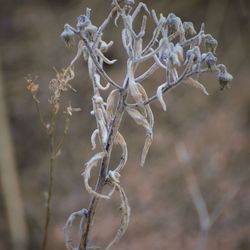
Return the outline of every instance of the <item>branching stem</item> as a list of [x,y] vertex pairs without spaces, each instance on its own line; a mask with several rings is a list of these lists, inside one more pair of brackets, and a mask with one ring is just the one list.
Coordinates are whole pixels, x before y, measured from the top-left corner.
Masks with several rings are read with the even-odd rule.
[[[120,94],[119,101],[117,107],[114,118],[109,127],[110,127],[107,142],[105,146],[105,151],[106,149],[107,154],[103,159],[101,163],[101,166],[100,171],[95,190],[97,193],[101,193],[105,184],[107,174],[109,165],[110,156],[116,135],[120,126],[124,111],[125,108],[124,103],[127,96],[127,92],[128,91],[124,90],[120,92]],[[80,242],[79,249],[79,250],[83,250],[87,249],[88,240],[91,227],[96,210],[98,204],[99,198],[93,195],[91,198],[88,209],[88,215],[86,219],[85,226],[83,230]]]

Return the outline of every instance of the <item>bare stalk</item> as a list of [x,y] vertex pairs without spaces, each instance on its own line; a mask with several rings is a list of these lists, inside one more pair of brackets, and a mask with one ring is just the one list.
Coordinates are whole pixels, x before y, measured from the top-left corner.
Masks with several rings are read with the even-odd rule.
[[51,204],[53,191],[54,175],[55,160],[59,153],[62,147],[69,128],[70,117],[72,113],[80,110],[77,108],[72,108],[69,101],[69,105],[63,113],[66,113],[65,124],[63,133],[58,143],[56,143],[56,126],[57,116],[60,110],[60,105],[62,93],[69,89],[74,90],[68,82],[74,78],[74,71],[69,67],[61,72],[57,72],[56,77],[50,81],[49,86],[51,91],[51,95],[49,101],[51,108],[50,117],[49,122],[46,122],[41,111],[40,106],[40,102],[37,95],[39,88],[39,84],[36,84],[31,77],[26,78],[28,84],[27,88],[30,92],[35,102],[36,110],[38,114],[41,123],[44,128],[49,139],[49,176],[48,191],[45,198],[45,204],[46,208],[45,215],[45,220],[43,233],[43,237],[41,245],[41,250],[46,250],[47,243],[48,239],[49,228],[51,217]]
[[49,174],[49,178],[48,191],[46,195],[46,209],[45,218],[44,231],[42,245],[42,250],[45,250],[46,248],[48,237],[48,232],[51,216],[51,206],[52,194],[54,177],[53,172],[54,174],[54,162],[55,156],[54,158],[55,139],[55,117],[53,114],[52,121],[52,126],[49,132],[49,149],[50,155]]

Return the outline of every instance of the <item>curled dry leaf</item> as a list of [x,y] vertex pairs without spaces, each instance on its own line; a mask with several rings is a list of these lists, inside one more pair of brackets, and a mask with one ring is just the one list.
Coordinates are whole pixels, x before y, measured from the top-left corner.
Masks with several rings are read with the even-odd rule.
[[96,154],[86,163],[86,167],[83,173],[82,174],[84,177],[84,181],[86,189],[89,193],[94,195],[99,198],[110,199],[110,197],[106,195],[103,195],[98,193],[91,187],[90,187],[89,183],[88,183],[91,176],[91,170],[95,167],[97,166],[99,160],[102,160],[105,156],[106,154],[104,152],[100,152]]
[[123,136],[118,132],[115,139],[115,143],[120,145],[122,149],[122,153],[121,158],[119,164],[115,170],[116,172],[120,172],[124,167],[127,161],[128,157],[128,153],[127,144]]
[[143,126],[146,130],[146,131],[151,133],[152,132],[152,128],[151,126],[145,117],[137,110],[133,108],[127,107],[126,110],[128,113],[134,120],[138,125]]
[[107,104],[106,108],[107,118],[109,122],[112,120],[115,107],[116,102],[116,98],[119,93],[120,92],[116,89],[112,91],[111,92],[108,97],[107,100]]
[[122,211],[121,219],[121,223],[119,228],[114,238],[109,244],[106,248],[105,250],[110,250],[112,246],[113,246],[122,238],[126,231],[128,227],[130,218],[130,208],[126,194],[124,190],[119,184],[115,183],[114,184],[119,192],[121,200],[121,213]]
[[105,145],[108,135],[107,126],[105,116],[106,116],[106,112],[104,107],[104,103],[102,97],[98,95],[94,95],[92,99],[93,103],[94,114],[96,119],[96,120],[100,135],[102,139],[102,144]]
[[146,137],[144,145],[142,152],[140,166],[142,167],[144,166],[147,155],[153,140],[153,134],[151,133],[152,134],[147,134]]
[[137,124],[144,127],[146,131],[146,138],[143,150],[142,152],[141,161],[140,165],[142,166],[144,165],[147,154],[152,142],[153,136],[152,126],[142,114],[137,110],[133,108],[127,107],[126,110],[128,113],[134,120]]
[[[144,145],[141,158],[141,162],[140,165],[143,166],[144,166],[147,154],[148,154],[148,152],[153,140],[153,132],[151,133],[147,133],[146,139]],[[147,114],[148,121],[153,131],[154,123],[154,117],[153,113],[149,104],[145,105],[145,107]],[[142,94],[143,94],[143,97],[146,101],[148,98],[147,94],[146,92],[142,85],[139,84],[139,88]]]
[[117,183],[120,183],[119,179],[120,177],[119,171],[118,173],[115,169],[114,171],[110,170],[109,171],[109,175],[108,173],[109,178],[113,184],[113,182]]
[[79,41],[78,46],[77,54],[76,55],[73,59],[70,64],[70,66],[73,66],[77,60],[82,56],[80,55],[83,55],[84,46],[83,41]]
[[109,65],[114,64],[117,60],[116,59],[112,60],[110,60],[104,56],[102,52],[100,50],[96,49],[97,51],[98,56],[107,64]]
[[[144,106],[146,107],[145,108],[147,112],[147,115],[148,121],[152,128],[154,127],[154,118],[152,110],[149,104],[148,104]],[[139,89],[143,96],[144,100],[147,100],[148,98],[148,96],[145,89],[144,88],[141,84],[138,84]]]
[[87,216],[88,212],[88,210],[84,208],[85,209],[79,210],[81,211],[74,212],[70,215],[64,227],[64,238],[66,247],[68,250],[72,250],[77,249],[74,247],[73,240],[71,239],[70,232],[70,231],[73,225],[73,223],[78,216],[79,218],[80,216],[81,220],[85,218]]
[[108,84],[107,82],[106,86],[103,86],[100,81],[100,75],[98,74],[94,74],[94,77],[97,88],[104,91],[108,89],[110,86],[109,82]]
[[196,80],[190,77],[189,77],[183,81],[184,83],[199,89],[203,91],[202,92],[206,95],[210,95],[209,94],[206,89],[205,86]]
[[143,101],[142,93],[140,91],[138,85],[139,85],[136,81],[135,83],[134,74],[134,68],[132,66],[132,61],[129,61],[128,64],[127,68],[128,68],[129,87],[129,90],[131,95],[135,101],[138,105],[142,105]]
[[108,133],[104,119],[100,119],[98,122],[100,127],[101,132],[102,140],[103,145],[105,145],[106,142],[108,137]]
[[163,94],[162,91],[165,86],[165,84],[163,84],[159,86],[157,90],[157,97],[164,111],[166,111],[166,104],[163,98]]
[[134,81],[130,81],[129,84],[129,88],[131,95],[137,104],[140,105],[143,103],[142,95],[140,91],[139,90],[138,85],[139,84]]
[[91,136],[91,139],[92,149],[93,151],[96,147],[96,138],[99,133],[99,129],[95,129]]

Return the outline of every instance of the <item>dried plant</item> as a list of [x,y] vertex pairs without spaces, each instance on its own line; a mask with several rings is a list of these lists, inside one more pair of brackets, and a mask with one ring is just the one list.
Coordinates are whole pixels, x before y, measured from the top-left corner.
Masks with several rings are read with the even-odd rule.
[[[77,53],[66,70],[57,74],[57,78],[51,82],[50,87],[52,91],[51,100],[53,118],[57,113],[59,100],[62,92],[71,87],[68,82],[74,77],[73,66],[79,58],[83,57],[87,64],[89,76],[93,89],[93,95],[92,99],[93,109],[91,113],[96,118],[96,126],[91,137],[92,148],[97,151],[86,164],[83,172],[84,184],[91,197],[88,207],[71,214],[65,226],[65,240],[67,249],[97,249],[89,243],[89,236],[99,199],[111,199],[116,190],[120,195],[121,203],[121,223],[114,238],[105,249],[110,249],[122,238],[128,227],[130,215],[130,208],[126,194],[121,184],[120,179],[128,158],[128,149],[125,139],[119,131],[123,116],[125,112],[140,126],[145,130],[145,142],[142,152],[140,165],[143,166],[153,138],[154,117],[150,105],[154,101],[159,101],[164,111],[168,110],[164,98],[169,91],[181,84],[186,84],[199,89],[207,96],[208,92],[203,84],[199,82],[199,75],[205,73],[214,73],[219,81],[221,89],[228,87],[233,78],[228,72],[224,65],[218,64],[215,54],[218,43],[210,34],[206,34],[204,24],[201,25],[200,29],[197,33],[192,22],[184,22],[172,12],[167,16],[159,15],[153,10],[149,11],[148,7],[142,1],[134,8],[135,0],[113,0],[111,4],[111,10],[107,17],[100,26],[94,25],[91,20],[91,9],[87,8],[86,13],[79,16],[75,27],[65,23],[64,30],[61,35],[67,46],[71,45],[73,40],[79,39]],[[105,54],[114,43],[113,41],[103,41],[103,34],[107,26],[111,22],[118,26],[118,20],[122,27],[120,28],[123,47],[127,55],[126,73],[122,84],[112,79],[104,69],[103,64],[115,65],[116,60],[107,58]],[[143,85],[144,81],[159,70],[163,70],[165,75],[165,82],[156,84],[155,94],[149,98]],[[80,217],[80,229],[81,237],[77,246],[73,242],[70,234],[70,230],[76,217]],[[114,169],[109,165],[113,147],[117,144],[122,148],[122,152],[119,163]],[[145,46],[146,27],[149,17],[156,24],[150,41]],[[96,187],[91,187],[89,181],[92,176],[92,170],[96,167],[100,168]],[[134,21],[140,12],[144,13],[139,32],[134,31]],[[145,64],[146,61],[153,61],[152,65],[142,74],[138,75],[137,70],[139,66]],[[36,85],[28,85],[38,107],[39,102],[36,96]],[[45,124],[50,136],[54,127],[52,119],[52,127]],[[104,186],[110,186],[110,193],[103,193]],[[70,116],[73,110],[70,105],[66,111]],[[103,96],[104,91],[110,91],[106,100]],[[51,150],[53,156],[58,151]],[[132,99],[132,103],[127,102]]]
[[[73,112],[80,111],[80,108],[72,108],[70,101],[65,110],[61,110],[62,101],[62,97],[63,93],[70,89],[74,90],[69,83],[74,77],[74,73],[73,68],[69,67],[61,71],[63,72],[56,72],[56,77],[49,82],[50,96],[49,100],[50,108],[50,116],[47,122],[40,108],[40,102],[38,96],[39,86],[36,82],[37,78],[33,79],[30,75],[26,79],[27,83],[27,89],[31,94],[35,103],[38,115],[39,115],[40,121],[44,128],[49,139],[49,150],[50,154],[49,167],[49,178],[48,191],[46,192],[45,203],[46,211],[45,218],[44,231],[41,250],[45,250],[48,239],[48,231],[50,222],[51,214],[51,204],[53,185],[54,173],[54,169],[55,165],[54,162],[56,158],[60,155],[63,144],[69,128],[70,118]],[[56,139],[57,121],[59,120],[58,116],[61,111],[65,115],[64,120],[64,129],[62,134]]]

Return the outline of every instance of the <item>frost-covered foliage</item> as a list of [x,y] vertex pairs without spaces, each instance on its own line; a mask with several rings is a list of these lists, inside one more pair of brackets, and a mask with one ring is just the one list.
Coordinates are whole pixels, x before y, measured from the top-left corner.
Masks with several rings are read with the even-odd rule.
[[[92,148],[96,151],[91,159],[86,162],[83,174],[86,189],[92,197],[87,209],[81,210],[70,215],[65,227],[65,241],[68,249],[94,249],[89,243],[88,238],[96,208],[99,199],[110,199],[116,190],[120,194],[121,202],[121,224],[114,238],[105,249],[109,249],[121,239],[128,227],[130,214],[130,209],[127,197],[120,181],[128,156],[128,150],[125,138],[118,131],[125,111],[145,132],[145,142],[142,152],[140,166],[144,165],[148,151],[153,140],[154,117],[150,105],[155,100],[159,101],[163,110],[168,110],[163,96],[169,91],[181,84],[186,84],[199,89],[207,96],[208,92],[203,84],[199,82],[199,75],[206,72],[215,74],[222,89],[229,86],[229,82],[234,78],[228,73],[225,65],[217,64],[216,51],[218,43],[212,35],[206,33],[204,23],[197,32],[192,22],[184,22],[172,12],[166,16],[162,14],[158,15],[154,10],[149,11],[148,7],[142,1],[134,7],[135,1],[123,0],[113,0],[111,4],[112,8],[108,16],[99,27],[91,22],[91,10],[87,8],[86,13],[79,16],[75,27],[65,24],[61,37],[70,46],[73,40],[78,39],[78,50],[67,71],[73,70],[74,64],[82,56],[87,63],[90,81],[93,87],[93,95],[92,99],[93,109],[91,113],[96,118],[96,126],[91,137]],[[104,55],[114,43],[113,41],[103,41],[104,30],[111,21],[120,30],[123,46],[127,56],[126,74],[122,83],[115,82],[104,69],[103,64],[114,65],[117,60],[108,58]],[[143,84],[146,79],[159,70],[165,71],[165,81],[160,83],[154,83],[155,89],[155,94],[149,98]],[[82,219],[80,224],[81,240],[76,248],[72,242],[69,231],[72,226],[73,221],[79,215]],[[109,164],[112,148],[116,144],[123,148],[119,164],[111,169]],[[148,19],[156,24],[150,41],[145,45],[146,27]],[[100,168],[97,185],[93,188],[89,183],[92,171],[96,167]],[[139,33],[134,30],[134,20],[140,12],[144,12]],[[153,61],[152,65],[142,74],[138,75],[137,70],[139,66],[149,60]],[[110,188],[109,193],[103,194],[103,188],[107,184]],[[104,91],[110,91],[106,99],[102,96]],[[52,102],[56,101],[58,91],[55,91]],[[68,87],[66,80],[66,84],[58,84],[63,87]]]

